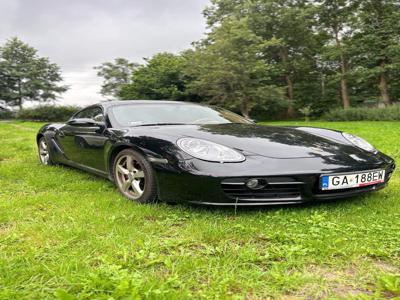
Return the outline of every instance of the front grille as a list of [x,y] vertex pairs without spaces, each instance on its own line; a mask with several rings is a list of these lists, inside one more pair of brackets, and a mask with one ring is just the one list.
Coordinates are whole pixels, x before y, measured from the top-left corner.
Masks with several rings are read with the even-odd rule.
[[266,181],[267,182],[266,186],[260,189],[251,189],[246,186],[247,178],[227,179],[221,182],[221,186],[226,195],[231,198],[241,202],[292,202],[298,202],[302,200],[301,193],[301,189],[304,184],[303,182],[299,182],[292,178],[288,177],[274,177],[272,178],[258,178]]
[[[353,197],[365,193],[379,190],[385,187],[393,173],[395,166],[394,164],[386,167],[386,175],[385,182],[369,186],[345,189],[324,191],[320,189],[320,174],[297,175],[289,176],[248,177],[236,178],[227,178],[221,181],[221,187],[225,195],[236,203],[246,205],[289,204],[298,203],[310,200],[326,200]],[[249,179],[257,179],[265,181],[267,183],[263,188],[257,189],[250,189],[246,184]]]

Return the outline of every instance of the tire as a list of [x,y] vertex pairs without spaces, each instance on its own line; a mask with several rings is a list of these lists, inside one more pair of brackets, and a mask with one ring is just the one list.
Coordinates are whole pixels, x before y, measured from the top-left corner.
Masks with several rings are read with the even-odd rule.
[[143,155],[131,149],[125,149],[118,153],[113,162],[113,176],[115,183],[122,195],[129,199],[143,204],[146,203],[152,203],[156,202],[157,196],[157,188],[154,171],[150,163],[145,158]]
[[53,165],[53,163],[47,142],[44,137],[41,137],[38,142],[38,153],[39,161],[44,165]]

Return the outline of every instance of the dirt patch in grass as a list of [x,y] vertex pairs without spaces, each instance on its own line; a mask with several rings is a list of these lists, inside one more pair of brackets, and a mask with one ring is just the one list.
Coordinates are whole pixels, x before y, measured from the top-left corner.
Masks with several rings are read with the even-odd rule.
[[389,262],[382,260],[377,259],[373,261],[374,266],[379,270],[386,273],[400,273],[400,268],[397,266],[396,266]]
[[327,299],[333,296],[340,298],[346,299],[350,297],[356,297],[362,295],[369,295],[372,293],[368,289],[363,287],[361,283],[354,287],[354,282],[358,280],[359,274],[355,265],[351,265],[343,269],[335,269],[331,267],[322,265],[312,265],[306,269],[306,273],[308,273],[315,278],[315,282],[308,283],[291,295],[283,299],[301,299],[308,298]]
[[159,219],[157,217],[153,216],[146,216],[145,215],[144,220],[151,222],[155,222]]
[[15,227],[15,223],[11,222],[8,222],[4,223],[0,223],[0,235],[7,234],[11,232]]

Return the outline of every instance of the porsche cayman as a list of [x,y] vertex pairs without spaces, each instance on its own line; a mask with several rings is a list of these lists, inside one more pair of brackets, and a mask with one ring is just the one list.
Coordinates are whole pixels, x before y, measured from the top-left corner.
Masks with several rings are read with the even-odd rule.
[[55,164],[64,164],[102,176],[114,182],[121,193],[129,199],[142,203],[150,203],[158,201],[227,206],[231,205],[240,206],[291,204],[348,197],[379,190],[386,186],[395,168],[394,160],[376,149],[368,142],[352,134],[328,129],[301,126],[293,127],[263,126],[229,111],[205,105],[184,102],[131,100],[106,102],[90,106],[74,114],[67,122],[44,125],[37,134],[37,143],[40,162],[46,165]]

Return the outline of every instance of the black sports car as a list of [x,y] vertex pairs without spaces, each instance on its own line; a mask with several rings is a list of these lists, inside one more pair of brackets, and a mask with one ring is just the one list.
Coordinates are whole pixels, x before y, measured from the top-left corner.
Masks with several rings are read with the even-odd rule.
[[213,205],[256,205],[291,204],[309,201],[347,197],[381,189],[386,186],[395,168],[394,160],[377,150],[366,141],[353,135],[332,130],[308,127],[281,127],[256,125],[251,121],[226,110],[198,104],[167,101],[135,101],[106,102],[88,107],[74,114],[68,122],[61,124],[47,124],[38,131],[37,140],[40,161],[44,164],[61,163],[82,169],[102,176],[114,181],[121,193],[128,198],[144,204],[158,200],[169,202],[184,202]]

